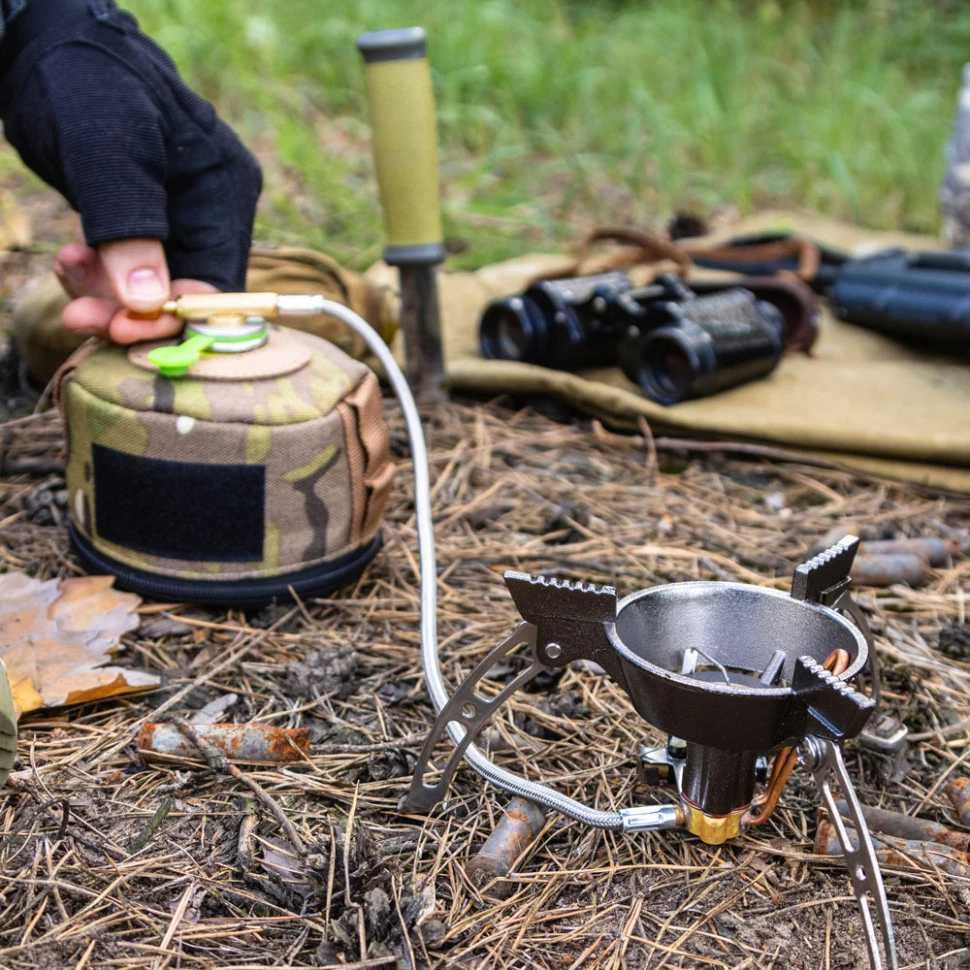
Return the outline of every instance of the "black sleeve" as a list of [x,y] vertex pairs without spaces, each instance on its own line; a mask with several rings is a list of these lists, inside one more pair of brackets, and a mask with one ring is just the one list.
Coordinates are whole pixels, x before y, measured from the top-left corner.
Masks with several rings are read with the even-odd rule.
[[0,71],[0,113],[7,138],[30,168],[62,194],[80,214],[86,241],[92,246],[131,237],[163,240],[172,276],[200,279],[224,289],[243,289],[254,216],[262,182],[259,165],[231,130],[217,116],[212,106],[185,85],[169,57],[140,31],[133,17],[117,9],[111,0],[32,0],[2,42],[17,48],[13,63]]
[[[167,141],[162,112],[141,80],[122,63],[87,45],[63,45],[48,54],[38,66],[25,95],[25,103],[7,137],[39,175],[60,190],[81,216],[85,239],[92,246],[124,238],[156,238],[164,241],[169,235],[166,184],[169,172]],[[45,138],[30,130],[36,126],[45,131]]]
[[0,37],[1,39],[7,27],[13,19],[23,8],[26,4],[27,0],[0,0]]

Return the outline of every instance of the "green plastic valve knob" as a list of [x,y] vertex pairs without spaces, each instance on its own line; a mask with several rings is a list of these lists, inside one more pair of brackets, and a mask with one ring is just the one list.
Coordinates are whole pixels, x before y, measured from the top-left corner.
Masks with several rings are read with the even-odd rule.
[[159,372],[165,377],[172,378],[184,376],[193,365],[198,362],[203,352],[210,348],[217,339],[213,336],[202,334],[196,334],[180,344],[160,347],[148,353],[147,359],[158,368]]

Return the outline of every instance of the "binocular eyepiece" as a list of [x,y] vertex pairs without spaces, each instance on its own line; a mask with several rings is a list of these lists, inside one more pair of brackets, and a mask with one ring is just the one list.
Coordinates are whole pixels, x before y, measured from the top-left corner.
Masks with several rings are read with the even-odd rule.
[[650,399],[665,405],[708,395],[768,374],[777,364],[783,352],[784,320],[776,307],[740,287],[698,297],[677,277],[663,276],[650,286],[635,288],[626,273],[615,272],[598,275],[536,282],[519,295],[494,301],[485,310],[480,323],[480,347],[483,357],[535,364],[565,371],[617,365]]

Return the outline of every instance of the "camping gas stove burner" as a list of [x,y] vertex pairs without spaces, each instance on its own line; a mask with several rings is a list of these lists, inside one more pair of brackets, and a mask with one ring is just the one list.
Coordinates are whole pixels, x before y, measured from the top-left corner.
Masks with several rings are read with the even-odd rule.
[[[843,741],[860,735],[878,702],[878,670],[865,617],[850,596],[849,572],[860,542],[849,536],[796,569],[790,593],[736,583],[686,582],[641,590],[618,601],[615,589],[509,572],[504,578],[524,623],[483,659],[441,710],[422,751],[404,808],[425,813],[442,800],[463,755],[487,778],[512,793],[537,800],[589,824],[632,831],[682,828],[710,844],[722,843],[769,817],[790,773],[799,763],[811,770],[843,845],[854,893],[862,911],[872,967],[897,967],[888,905],[870,837],[840,751]],[[670,737],[667,745],[639,752],[647,776],[671,782],[677,793],[673,803],[625,808],[616,813],[598,812],[490,764],[472,743],[501,703],[542,670],[560,670],[576,660],[594,661],[625,690],[638,714]],[[490,669],[525,643],[530,663],[493,698],[475,690]],[[427,779],[432,750],[447,732],[457,744],[436,780]],[[864,696],[849,685],[867,669],[874,697]],[[847,824],[842,821],[832,789],[837,783],[849,808]],[[774,759],[764,792],[758,790],[770,756]]]
[[[849,594],[849,573],[859,542],[850,536],[796,569],[790,595],[736,583],[684,583],[641,591],[617,603],[615,589],[509,573],[505,579],[524,622],[486,656],[451,697],[441,674],[436,627],[437,584],[429,470],[420,415],[403,373],[379,333],[347,307],[318,295],[206,294],[209,308],[254,310],[254,301],[266,316],[326,314],[340,320],[361,337],[383,367],[401,405],[413,457],[415,517],[420,555],[421,646],[426,685],[439,716],[422,750],[404,808],[425,813],[441,801],[462,757],[488,780],[507,791],[595,827],[627,831],[685,828],[712,843],[724,841],[747,823],[765,820],[773,803],[754,798],[759,766],[767,755],[774,754],[768,795],[778,779],[778,793],[798,761],[812,771],[848,861],[851,886],[862,911],[871,966],[897,968],[889,911],[870,836],[841,754],[841,742],[861,733],[878,700],[878,671],[865,618]],[[472,742],[492,715],[513,692],[543,671],[557,670],[580,658],[595,661],[626,691],[639,715],[672,736],[666,750],[645,753],[647,763],[666,770],[680,790],[675,804],[641,806],[603,812],[497,766]],[[475,688],[494,666],[525,643],[529,665],[493,697],[482,697]],[[446,732],[456,745],[435,784],[426,781],[432,750]],[[848,683],[868,666],[875,699],[858,694]],[[165,311],[188,317],[199,295],[166,304]],[[832,791],[841,788],[856,841],[853,845]],[[882,750],[894,750],[902,736],[872,738]]]

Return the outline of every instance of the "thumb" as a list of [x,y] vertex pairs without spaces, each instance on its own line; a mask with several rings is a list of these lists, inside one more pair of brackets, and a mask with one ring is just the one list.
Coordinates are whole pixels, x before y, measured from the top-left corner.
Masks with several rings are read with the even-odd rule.
[[131,239],[105,243],[97,248],[105,271],[119,302],[128,309],[137,313],[147,313],[158,310],[169,297],[171,288],[168,268],[162,244],[157,240]]

